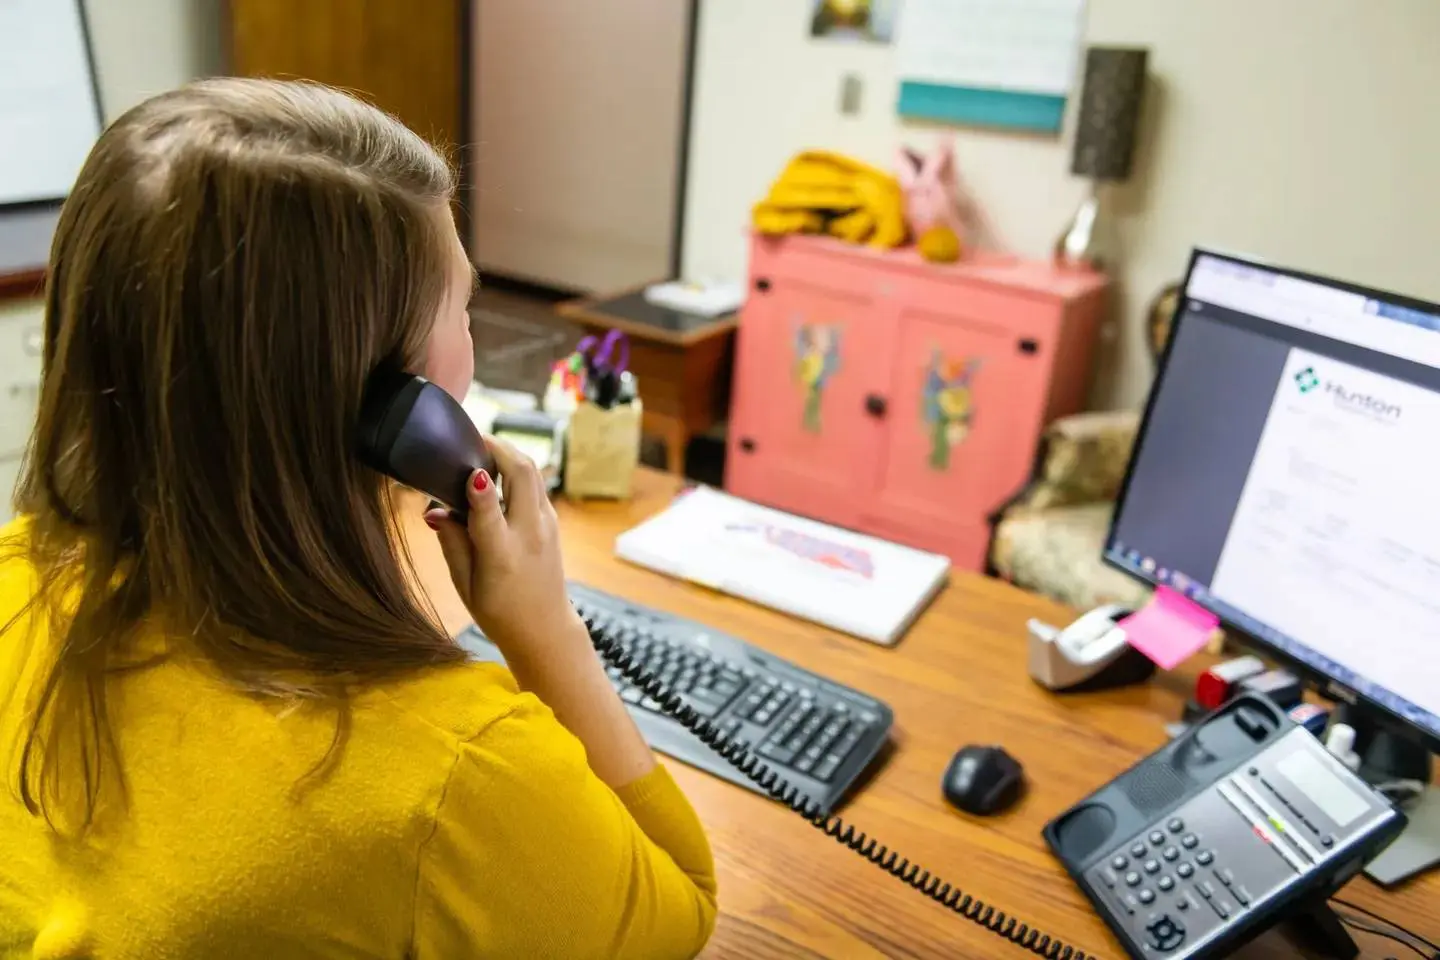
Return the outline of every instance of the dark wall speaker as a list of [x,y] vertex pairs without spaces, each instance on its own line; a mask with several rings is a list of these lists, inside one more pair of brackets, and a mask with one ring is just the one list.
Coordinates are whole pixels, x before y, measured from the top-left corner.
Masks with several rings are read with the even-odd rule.
[[1130,175],[1147,72],[1148,49],[1140,48],[1090,47],[1087,51],[1082,95],[1072,160],[1072,173],[1098,180],[1126,180]]

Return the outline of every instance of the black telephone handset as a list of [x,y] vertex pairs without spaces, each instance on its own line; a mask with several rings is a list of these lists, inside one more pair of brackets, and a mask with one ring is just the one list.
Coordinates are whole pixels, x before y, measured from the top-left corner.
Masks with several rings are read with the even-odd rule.
[[494,478],[496,464],[469,415],[447,391],[419,376],[388,372],[376,373],[368,382],[362,403],[359,425],[359,453],[362,460],[374,469],[436,499],[461,517],[468,513],[467,487],[475,470],[483,469]]
[[[936,902],[1032,954],[1052,960],[1094,960],[1092,956],[1046,934],[969,895],[833,815],[825,815],[812,800],[739,743],[735,742],[632,659],[617,639],[593,622],[586,623],[594,647],[605,662],[621,671],[625,679],[660,704],[660,708],[772,797],[851,850]],[[361,459],[376,470],[437,499],[456,512],[466,507],[466,483],[475,470],[483,467],[494,475],[495,464],[467,413],[447,392],[421,377],[383,372],[373,377],[366,390],[358,433]]]

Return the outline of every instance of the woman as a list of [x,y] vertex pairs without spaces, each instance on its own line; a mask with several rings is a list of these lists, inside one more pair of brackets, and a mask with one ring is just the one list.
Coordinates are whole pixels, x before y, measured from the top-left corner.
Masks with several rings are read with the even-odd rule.
[[[138,105],[101,135],[62,212],[48,273],[43,393],[17,504],[22,518],[4,532],[0,582],[0,750],[12,792],[0,797],[0,956],[125,958],[294,957],[679,957],[697,954],[715,923],[712,857],[697,819],[614,695],[566,595],[554,515],[534,468],[507,445],[491,443],[509,504],[502,515],[491,476],[474,476],[468,529],[425,511],[426,499],[365,468],[353,454],[363,384],[380,367],[418,371],[460,396],[473,376],[467,307],[474,277],[449,214],[455,184],[437,153],[390,117],[339,92],[312,85],[232,79],[202,82]],[[468,662],[452,638],[473,620],[502,648],[511,670]]]

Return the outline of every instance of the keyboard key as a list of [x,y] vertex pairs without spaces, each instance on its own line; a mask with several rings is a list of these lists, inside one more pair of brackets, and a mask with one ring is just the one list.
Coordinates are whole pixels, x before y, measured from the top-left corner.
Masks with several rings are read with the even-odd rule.
[[746,695],[735,712],[736,716],[742,719],[749,719],[768,699],[770,689],[762,686]]
[[793,762],[796,756],[796,751],[790,750],[782,743],[771,740],[761,746],[758,752],[762,757],[775,763],[788,766]]
[[1183,879],[1188,879],[1194,875],[1195,869],[1190,863],[1182,863],[1177,868],[1177,874]]
[[696,687],[691,693],[692,698],[711,704],[716,712],[725,707],[733,697],[733,693],[727,693],[715,688]]
[[713,702],[701,698],[695,693],[685,693],[682,698],[687,705],[702,717],[707,718],[713,717],[720,711],[721,707]]
[[1132,887],[1136,887],[1140,885],[1142,879],[1139,873],[1132,871],[1125,875],[1125,881],[1128,886]]
[[1191,833],[1185,835],[1181,841],[1182,846],[1187,850],[1195,848],[1198,844],[1198,838],[1195,834]]
[[639,705],[644,709],[654,712],[661,712],[661,704],[653,698],[647,696],[640,700]]
[[1162,852],[1162,857],[1168,862],[1173,862],[1179,858],[1179,850],[1173,846],[1168,846]]
[[1161,868],[1158,861],[1151,859],[1143,863],[1143,868],[1147,874],[1153,874],[1158,873]]
[[716,682],[706,684],[708,688],[713,690],[718,694],[723,696],[727,699],[737,694],[743,687],[743,681],[733,680],[728,680],[723,677]]
[[1151,832],[1149,835],[1149,841],[1152,845],[1159,846],[1165,842],[1165,835],[1160,831],[1156,830]]
[[822,782],[829,782],[838,770],[842,763],[842,758],[832,753],[825,756],[815,768],[813,774],[816,779]]
[[806,753],[797,760],[794,767],[797,771],[806,774],[810,773],[820,758]]
[[1123,855],[1118,855],[1113,858],[1110,865],[1115,870],[1124,870],[1128,865],[1129,861],[1127,857]]
[[863,730],[853,725],[837,742],[831,749],[831,753],[840,757],[843,761],[856,747],[863,735]]
[[1158,888],[1163,892],[1169,892],[1175,887],[1175,881],[1170,876],[1161,876],[1157,882]]
[[818,732],[825,720],[825,714],[820,710],[813,707],[807,707],[808,714],[795,730],[787,742],[787,746],[798,751],[803,749]]
[[1167,829],[1172,833],[1178,834],[1184,830],[1184,821],[1177,817],[1169,820],[1167,824]]
[[1140,903],[1144,905],[1148,905],[1154,902],[1156,895],[1152,890],[1147,888],[1138,891],[1137,896]]
[[1213,854],[1209,851],[1202,851],[1196,855],[1196,862],[1201,866],[1209,866],[1214,860]]
[[623,701],[630,704],[639,704],[643,698],[643,695],[639,688],[631,686],[625,688],[620,695]]

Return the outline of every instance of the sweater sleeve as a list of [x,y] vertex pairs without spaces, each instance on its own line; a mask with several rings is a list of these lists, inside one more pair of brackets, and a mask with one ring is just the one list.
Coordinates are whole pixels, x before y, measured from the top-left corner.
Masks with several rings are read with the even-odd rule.
[[713,930],[716,916],[716,885],[710,848],[693,809],[663,767],[614,792],[590,770],[583,747],[538,699],[524,693],[515,708],[461,746],[438,809],[433,832],[420,853],[413,956],[418,960],[459,957],[516,958],[683,958],[697,955]]

